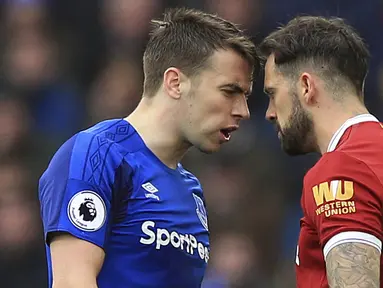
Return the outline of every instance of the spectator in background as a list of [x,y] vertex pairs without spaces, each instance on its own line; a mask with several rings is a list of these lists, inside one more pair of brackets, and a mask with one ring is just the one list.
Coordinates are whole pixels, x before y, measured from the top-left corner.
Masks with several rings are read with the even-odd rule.
[[122,117],[129,114],[138,104],[142,90],[141,84],[143,79],[143,74],[141,64],[142,53],[150,27],[150,19],[154,18],[163,11],[163,1],[158,1],[144,0],[140,1],[130,0],[104,0],[101,7],[100,20],[105,31],[108,44],[107,60],[91,85],[87,102],[88,119],[86,124],[91,124],[106,119],[116,117]]
[[144,46],[146,42],[150,26],[150,20],[160,15],[164,7],[164,1],[160,0],[152,1],[154,0],[102,0],[101,21],[105,30],[110,54],[129,54],[136,57],[141,58]]
[[259,265],[256,249],[252,240],[247,234],[238,233],[236,230],[231,230],[233,231],[216,235],[216,240],[213,242],[215,249],[211,259],[207,275],[202,286],[204,288],[219,288],[230,287],[237,288],[260,287],[266,287],[262,281],[260,275],[256,275],[258,270],[256,266]]
[[383,103],[383,60],[382,63],[380,63],[379,71],[377,76],[378,80],[379,100],[380,98],[381,103]]
[[262,19],[262,11],[263,0],[238,0],[234,1],[230,0],[206,0],[205,4],[205,8],[210,11],[213,11],[221,16],[226,18],[235,23],[240,23],[245,29],[253,31],[256,33],[257,29],[256,28],[260,23]]
[[44,271],[39,263],[43,263],[44,259],[44,248],[41,244],[42,238],[42,233],[39,216],[37,200],[34,193],[31,193],[31,179],[28,167],[25,163],[23,158],[19,159],[7,159],[0,162],[0,251],[0,263],[1,287],[46,287],[46,276]]
[[81,122],[82,104],[73,85],[61,76],[65,66],[59,59],[60,52],[58,38],[54,38],[46,11],[40,2],[32,1],[21,1],[15,3],[11,2],[6,6],[4,23],[6,43],[3,58],[4,67],[3,74],[4,78],[13,89],[17,90],[17,94],[29,105],[31,116],[34,120],[32,128],[33,132],[44,137],[55,138],[58,144],[78,129]]
[[89,124],[98,122],[105,119],[109,119],[115,117],[122,117],[131,113],[138,103],[142,92],[142,86],[141,88],[142,78],[141,67],[134,61],[127,59],[124,57],[114,57],[108,62],[107,66],[96,79],[96,80],[91,87],[87,106],[88,108]]
[[9,91],[4,91],[0,96],[0,161],[8,157],[20,154],[24,147],[27,139],[30,125],[31,122],[26,105],[23,102],[16,98],[12,97],[14,95],[8,95]]

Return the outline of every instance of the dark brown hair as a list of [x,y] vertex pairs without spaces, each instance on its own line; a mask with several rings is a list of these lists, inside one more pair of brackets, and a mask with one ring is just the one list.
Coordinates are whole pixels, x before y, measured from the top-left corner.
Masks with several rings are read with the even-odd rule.
[[363,98],[363,84],[368,71],[370,56],[369,50],[363,40],[353,28],[340,18],[328,18],[313,16],[300,16],[293,19],[285,25],[272,33],[264,39],[259,48],[261,55],[262,62],[265,62],[270,55],[274,54],[276,68],[286,76],[297,76],[302,66],[310,64],[316,72],[329,82],[329,87],[336,89],[347,81],[348,86],[353,87],[360,98]]
[[180,8],[167,10],[164,14],[163,20],[152,20],[154,27],[151,33],[143,58],[143,68],[145,76],[144,85],[144,95],[149,96],[153,96],[162,84],[163,74],[169,67],[176,67],[189,77],[196,75],[201,69],[206,67],[209,58],[216,51],[220,49],[232,49],[238,53],[254,67],[255,73],[259,72],[260,66],[254,43],[234,24],[217,16],[192,9]]

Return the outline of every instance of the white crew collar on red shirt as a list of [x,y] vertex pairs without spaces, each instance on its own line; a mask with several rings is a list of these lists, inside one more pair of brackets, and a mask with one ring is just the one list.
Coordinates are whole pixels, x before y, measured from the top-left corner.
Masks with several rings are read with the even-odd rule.
[[341,138],[344,134],[347,129],[353,125],[358,124],[364,122],[379,122],[379,120],[374,116],[370,114],[362,114],[351,118],[346,121],[334,134],[329,143],[327,150],[327,152],[331,152],[335,150]]

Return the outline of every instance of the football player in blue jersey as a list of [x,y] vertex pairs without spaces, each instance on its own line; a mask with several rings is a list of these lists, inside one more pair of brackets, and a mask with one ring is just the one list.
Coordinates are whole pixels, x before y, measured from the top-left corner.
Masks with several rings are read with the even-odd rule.
[[229,141],[233,131],[238,129],[240,121],[249,117],[247,97],[251,92],[253,74],[260,69],[254,45],[235,25],[216,16],[183,8],[168,10],[161,21],[153,21],[154,27],[143,57],[145,78],[143,98],[133,113],[124,119],[106,120],[73,136],[59,148],[39,182],[39,196],[46,243],[50,287],[58,288],[93,287],[120,287],[193,288],[200,287],[209,257],[209,237],[207,216],[202,188],[197,178],[181,166],[180,161],[189,148],[193,146],[206,153],[217,151],[223,143]]

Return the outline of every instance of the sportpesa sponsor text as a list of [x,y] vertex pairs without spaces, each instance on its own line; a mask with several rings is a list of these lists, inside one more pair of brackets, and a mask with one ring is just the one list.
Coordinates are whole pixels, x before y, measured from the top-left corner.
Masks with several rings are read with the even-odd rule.
[[158,251],[163,246],[172,245],[174,248],[183,250],[192,255],[198,252],[199,257],[207,263],[209,259],[209,252],[208,248],[204,246],[201,242],[198,242],[195,236],[191,234],[181,234],[176,231],[171,231],[171,232],[166,229],[158,228],[155,227],[155,222],[151,221],[146,221],[141,225],[142,232],[148,236],[147,238],[141,237],[139,242],[146,245],[156,244],[155,247]]

